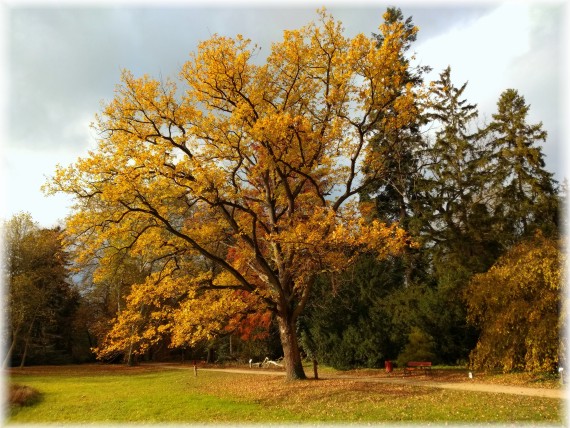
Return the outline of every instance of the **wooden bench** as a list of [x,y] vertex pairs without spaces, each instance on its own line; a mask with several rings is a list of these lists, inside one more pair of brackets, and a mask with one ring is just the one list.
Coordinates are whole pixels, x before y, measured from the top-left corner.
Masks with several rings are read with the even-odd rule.
[[412,361],[407,363],[405,368],[404,369],[404,375],[408,375],[412,373],[413,371],[418,370],[424,370],[424,374],[431,374],[431,370],[432,364],[431,362],[420,362]]

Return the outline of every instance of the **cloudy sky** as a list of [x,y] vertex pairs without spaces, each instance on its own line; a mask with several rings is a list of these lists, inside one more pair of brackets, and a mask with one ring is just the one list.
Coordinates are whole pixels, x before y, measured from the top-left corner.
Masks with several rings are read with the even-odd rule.
[[295,29],[316,18],[315,10],[323,4],[338,19],[342,21],[348,35],[375,33],[387,6],[396,4],[421,29],[414,47],[418,63],[433,67],[432,79],[449,64],[452,68],[452,78],[457,86],[469,80],[465,95],[469,102],[478,104],[481,116],[491,118],[501,91],[508,88],[516,88],[531,106],[530,119],[532,123],[542,121],[550,136],[544,148],[548,167],[560,182],[566,175],[563,139],[568,137],[566,129],[568,87],[564,85],[563,76],[568,74],[567,26],[568,12],[564,2],[435,2],[328,1],[278,2],[267,8],[268,2],[231,3],[213,0],[206,2],[131,2],[95,2],[8,1],[0,3],[1,55],[2,53],[0,92],[2,100],[0,168],[2,185],[0,218],[6,219],[21,211],[28,211],[43,226],[52,226],[66,216],[70,202],[65,196],[45,197],[40,188],[58,164],[66,166],[95,146],[96,136],[89,126],[103,102],[111,100],[122,69],[129,69],[136,75],[147,73],[154,77],[175,77],[199,41],[207,39],[214,33],[230,36],[241,34],[251,39],[268,52],[272,42],[280,40],[284,29]]

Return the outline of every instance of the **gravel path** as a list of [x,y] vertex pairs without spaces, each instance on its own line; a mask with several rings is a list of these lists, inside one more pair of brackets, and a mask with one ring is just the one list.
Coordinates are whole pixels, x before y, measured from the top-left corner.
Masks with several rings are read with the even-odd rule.
[[388,383],[397,384],[413,385],[436,388],[478,392],[500,393],[562,399],[569,398],[563,389],[537,388],[533,388],[518,386],[509,386],[486,383],[470,382],[441,382],[425,380],[421,380],[394,378],[369,378],[349,377],[339,376],[340,378],[368,382]]
[[[319,376],[320,379],[341,379],[362,382],[413,385],[425,387],[477,392],[499,393],[560,399],[568,399],[568,395],[564,389],[537,388],[533,388],[518,386],[510,386],[486,383],[472,382],[445,382],[431,381],[425,378],[419,379],[413,379],[397,377],[362,377],[338,375],[339,376]],[[241,374],[273,376],[283,376],[286,374],[282,371],[262,370],[255,369],[213,368],[199,368],[197,372],[204,371],[212,371]],[[164,367],[175,369],[192,370],[193,366],[164,365]]]

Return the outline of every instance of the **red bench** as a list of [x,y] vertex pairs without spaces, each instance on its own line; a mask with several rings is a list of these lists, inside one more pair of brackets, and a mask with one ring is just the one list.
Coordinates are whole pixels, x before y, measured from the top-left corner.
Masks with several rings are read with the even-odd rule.
[[424,374],[431,374],[431,370],[432,364],[431,362],[420,362],[412,361],[407,363],[405,368],[404,369],[404,375],[408,375],[412,373],[413,371],[418,370],[424,370]]

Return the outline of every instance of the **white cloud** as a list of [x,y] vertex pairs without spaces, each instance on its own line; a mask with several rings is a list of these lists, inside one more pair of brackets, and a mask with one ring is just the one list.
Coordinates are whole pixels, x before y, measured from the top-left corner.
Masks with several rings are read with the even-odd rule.
[[71,204],[71,198],[60,194],[48,197],[42,194],[41,187],[45,184],[48,174],[53,174],[57,164],[66,165],[76,160],[76,156],[56,150],[52,152],[35,151],[30,149],[22,148],[18,149],[4,150],[2,161],[2,169],[6,180],[3,184],[5,197],[9,204],[2,204],[0,212],[0,218],[8,219],[15,214],[22,211],[31,213],[35,221],[46,227],[55,226],[59,220],[63,220],[69,211]]
[[463,27],[455,27],[448,32],[430,39],[416,47],[418,61],[434,68],[430,78],[436,79],[441,71],[450,64],[452,72],[451,76],[457,87],[469,80],[465,94],[471,101],[476,103],[485,110],[489,107],[493,107],[500,93],[509,86],[505,72],[516,58],[526,53],[530,47],[530,17],[528,5],[509,3],[500,6],[488,14]]
[[517,89],[531,107],[528,119],[530,123],[542,122],[549,135],[543,149],[546,156],[547,168],[554,173],[558,180],[562,180],[565,173],[562,153],[562,114],[564,98],[562,80],[563,57],[568,54],[563,47],[562,29],[564,25],[563,7],[558,3],[504,3],[485,15],[461,27],[455,27],[416,46],[417,57],[421,64],[434,67],[428,80],[436,80],[443,69],[450,64],[452,80],[457,87],[468,81],[464,96],[470,102],[478,105],[481,120],[491,120],[491,116],[496,110],[496,104],[501,93],[508,88]]

